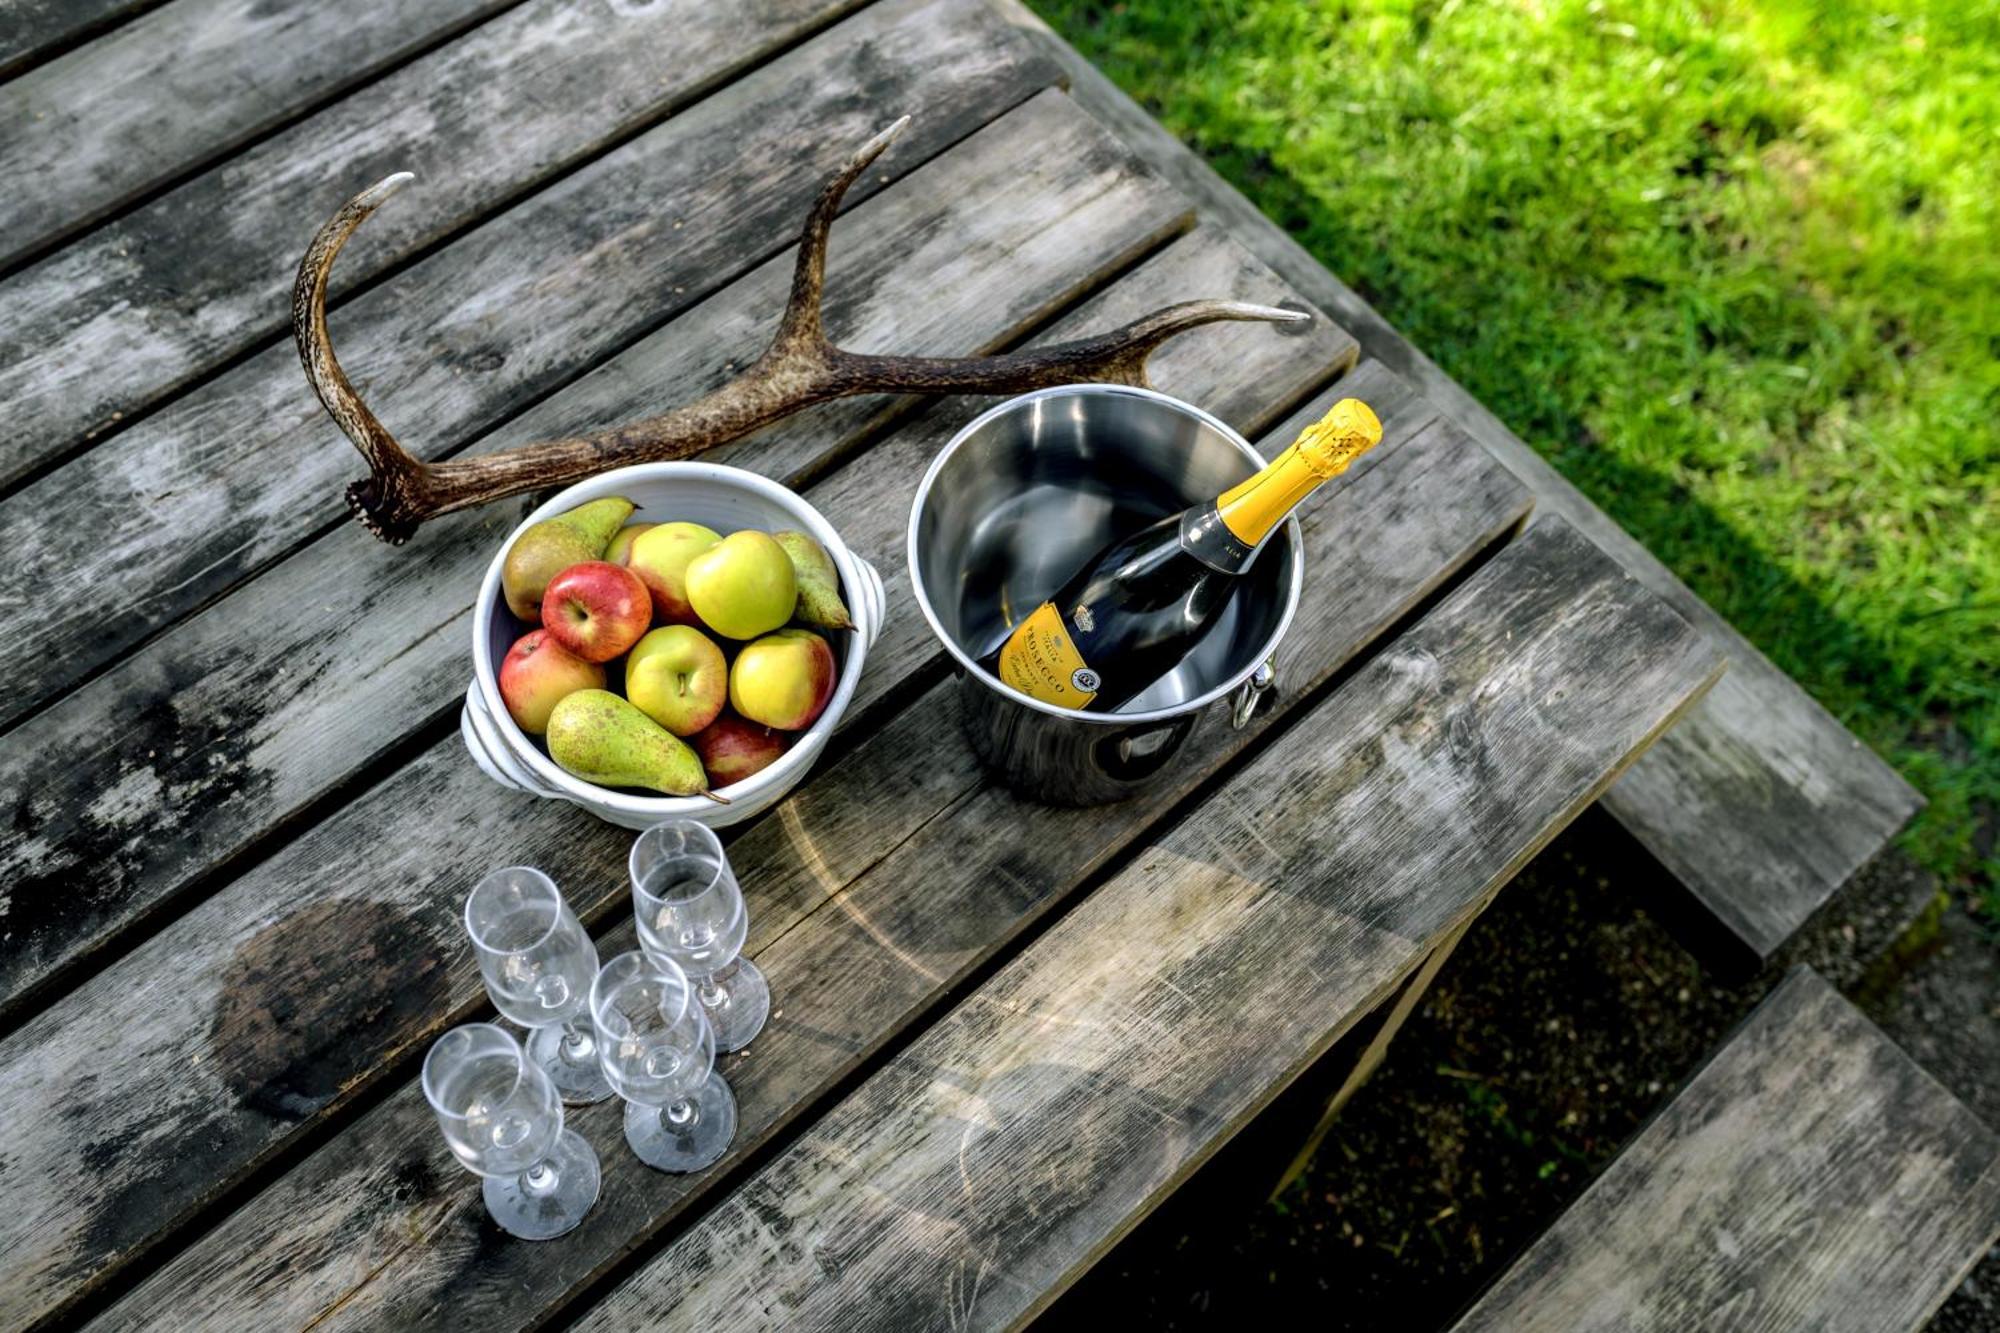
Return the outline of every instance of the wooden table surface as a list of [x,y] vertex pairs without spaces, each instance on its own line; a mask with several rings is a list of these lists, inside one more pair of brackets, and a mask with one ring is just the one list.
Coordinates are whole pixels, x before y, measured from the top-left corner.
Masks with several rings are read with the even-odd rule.
[[484,450],[654,412],[725,380],[761,348],[784,297],[796,228],[825,171],[903,112],[913,125],[850,194],[829,263],[828,331],[855,349],[963,354],[1079,335],[1194,296],[1310,306],[1070,99],[1046,50],[981,0],[761,0],[735,7],[548,0],[423,5],[12,0],[0,66],[0,156],[9,186],[0,288],[0,610],[0,789],[9,808],[0,968],[0,1326],[87,1322],[140,1328],[522,1327],[569,1320],[990,1327],[1029,1319],[1304,1068],[1434,965],[1499,888],[1717,678],[1721,659],[1689,624],[1559,519],[1521,530],[1532,498],[1515,476],[1323,314],[1307,327],[1221,326],[1182,337],[1153,359],[1155,387],[1205,406],[1271,449],[1344,394],[1376,405],[1386,441],[1307,512],[1308,580],[1271,704],[1242,732],[1211,721],[1155,791],[1088,812],[1038,806],[986,781],[957,731],[954,683],[910,596],[901,539],[914,486],[931,456],[984,402],[844,400],[707,455],[798,487],[888,579],[890,615],[832,747],[804,787],[730,841],[775,1008],[765,1035],[721,1064],[742,1105],[731,1155],[696,1177],[653,1173],[623,1147],[616,1102],[570,1114],[604,1161],[602,1200],[576,1233],[538,1245],[500,1234],[443,1144],[413,1078],[436,1033],[489,1012],[459,917],[465,891],[489,867],[523,861],[549,870],[608,955],[633,945],[622,830],[491,785],[458,740],[476,584],[528,499],[440,519],[394,550],[345,518],[340,492],[363,468],[310,395],[285,332],[290,271],[315,226],[353,191],[397,167],[419,176],[342,257],[330,319],[345,363],[389,426],[428,457]]

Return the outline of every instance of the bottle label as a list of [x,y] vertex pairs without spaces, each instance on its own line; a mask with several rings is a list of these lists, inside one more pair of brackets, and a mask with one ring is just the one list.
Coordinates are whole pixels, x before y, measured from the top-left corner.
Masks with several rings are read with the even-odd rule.
[[1101,686],[1099,675],[1087,665],[1073,643],[1057,608],[1047,601],[1017,626],[999,652],[998,673],[1005,684],[1039,701],[1064,708],[1081,709],[1091,703]]

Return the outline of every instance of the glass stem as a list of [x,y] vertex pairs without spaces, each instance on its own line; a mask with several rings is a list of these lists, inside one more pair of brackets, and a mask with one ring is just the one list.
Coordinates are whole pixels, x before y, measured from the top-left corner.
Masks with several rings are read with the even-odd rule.
[[703,976],[697,984],[697,996],[704,1006],[711,1009],[720,1008],[727,1002],[727,994],[721,980],[733,970],[734,964],[733,962]]
[[668,1131],[675,1134],[685,1134],[698,1123],[700,1116],[699,1107],[692,1099],[684,1098],[667,1104],[661,1111],[662,1121]]
[[559,1183],[559,1174],[552,1159],[545,1159],[530,1167],[520,1178],[520,1185],[524,1193],[533,1197],[545,1197],[554,1193]]
[[594,1037],[588,1025],[581,1020],[573,1020],[563,1025],[563,1037],[559,1047],[560,1058],[566,1063],[573,1065],[589,1063],[594,1057]]

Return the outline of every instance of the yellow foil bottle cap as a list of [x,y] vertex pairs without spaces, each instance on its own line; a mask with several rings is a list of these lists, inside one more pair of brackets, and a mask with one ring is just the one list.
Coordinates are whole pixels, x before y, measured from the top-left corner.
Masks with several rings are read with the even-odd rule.
[[1378,443],[1382,437],[1382,425],[1373,410],[1359,399],[1346,398],[1339,401],[1319,420],[1301,432],[1294,444],[1299,456],[1316,475],[1323,479],[1338,475],[1346,470],[1356,458]]

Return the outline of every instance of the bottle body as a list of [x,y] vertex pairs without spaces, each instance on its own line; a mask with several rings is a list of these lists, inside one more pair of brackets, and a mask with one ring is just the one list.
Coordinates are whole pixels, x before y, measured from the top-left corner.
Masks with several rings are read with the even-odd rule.
[[1008,685],[1036,699],[1066,707],[1104,711],[1115,709],[1173,670],[1223,610],[1235,588],[1235,576],[1198,559],[1181,545],[1179,515],[1160,521],[1106,548],[1024,621],[983,665]]
[[1207,503],[1160,520],[1100,550],[1020,623],[980,664],[1012,688],[1045,703],[1079,710],[1114,711],[1174,670],[1219,619],[1270,536],[1299,502],[1380,438],[1380,425],[1363,403],[1343,400],[1262,471]]

